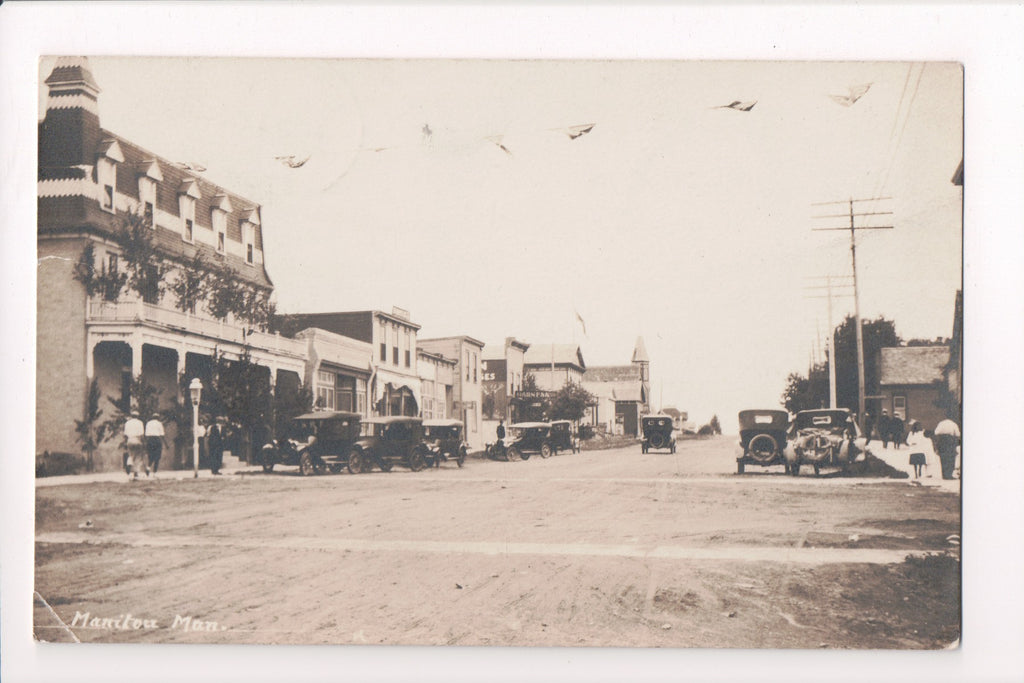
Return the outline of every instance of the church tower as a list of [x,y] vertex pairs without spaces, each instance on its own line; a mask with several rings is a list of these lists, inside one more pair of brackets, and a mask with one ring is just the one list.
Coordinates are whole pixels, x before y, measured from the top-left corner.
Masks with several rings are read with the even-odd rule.
[[642,394],[643,412],[650,412],[650,381],[649,370],[650,360],[645,347],[644,341],[642,337],[638,337],[636,342],[631,361],[632,364],[639,369],[642,389]]

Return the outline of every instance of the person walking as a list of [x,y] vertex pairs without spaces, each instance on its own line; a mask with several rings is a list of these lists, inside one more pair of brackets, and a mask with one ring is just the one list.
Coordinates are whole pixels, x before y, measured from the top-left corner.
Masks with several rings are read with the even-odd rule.
[[154,413],[151,418],[145,425],[145,438],[150,472],[155,475],[158,470],[163,448],[166,447],[165,431],[157,413]]
[[869,411],[865,411],[865,417],[864,428],[865,432],[864,435],[866,440],[864,445],[867,445],[872,439],[875,421],[874,415]]
[[878,420],[878,428],[879,436],[883,444],[883,449],[887,449],[889,441],[891,437],[891,432],[890,417],[889,417],[886,409],[883,409]]
[[224,445],[223,432],[223,428],[218,420],[214,420],[207,431],[207,451],[210,464],[211,473],[214,475],[221,475],[220,469],[222,464]]
[[149,468],[146,459],[146,450],[144,441],[145,431],[145,425],[141,420],[137,411],[133,411],[124,426],[124,435],[131,468],[130,480],[138,480],[140,472],[144,470],[148,473]]
[[900,446],[904,441],[904,423],[899,415],[895,415],[891,418],[890,425],[890,434],[894,448],[898,450]]
[[948,480],[954,479],[954,472],[958,447],[960,446],[961,436],[958,425],[952,420],[947,418],[939,422],[931,435],[932,442],[940,460],[940,465],[943,479]]

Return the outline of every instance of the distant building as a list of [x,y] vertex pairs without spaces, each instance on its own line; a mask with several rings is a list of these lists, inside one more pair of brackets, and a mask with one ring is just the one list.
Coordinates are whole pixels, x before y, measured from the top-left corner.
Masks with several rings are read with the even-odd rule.
[[307,342],[307,358],[305,383],[312,391],[316,409],[356,412],[368,418],[370,412],[370,402],[368,396],[368,382],[372,373],[371,359],[373,346],[368,342],[358,340],[317,328],[308,328],[295,334],[295,338]]
[[945,384],[944,372],[950,358],[949,346],[886,347],[879,350],[880,385],[880,409],[886,409],[889,415],[906,420],[917,420],[925,429],[934,428],[946,415],[941,402]]
[[472,449],[483,449],[484,441],[481,407],[482,399],[482,384],[481,359],[484,343],[468,336],[461,335],[440,338],[422,339],[418,342],[418,349],[447,358],[455,360],[455,375],[452,387],[453,401],[449,417],[462,420],[465,426],[465,434],[467,441]]
[[482,352],[482,427],[485,441],[494,441],[498,420],[503,419],[510,423],[519,421],[516,413],[514,397],[522,389],[525,369],[525,357],[530,345],[511,337],[506,337],[502,344],[486,344]]
[[650,361],[642,337],[638,337],[635,345],[630,364],[618,366],[595,366],[587,369],[582,378],[583,387],[598,399],[589,411],[588,422],[595,426],[602,426],[611,432],[635,436],[639,434],[640,415],[650,413]]
[[409,319],[408,312],[394,307],[391,313],[375,310],[348,312],[305,313],[274,316],[273,324],[283,335],[294,336],[308,328],[317,328],[369,344],[371,349],[369,364],[371,373],[368,382],[366,398],[372,415],[395,415],[418,416],[420,412],[420,378],[417,368],[417,334],[420,326]]
[[524,373],[532,374],[536,381],[537,388],[543,391],[557,391],[568,383],[581,384],[586,367],[580,347],[574,344],[534,344],[525,352],[524,363]]

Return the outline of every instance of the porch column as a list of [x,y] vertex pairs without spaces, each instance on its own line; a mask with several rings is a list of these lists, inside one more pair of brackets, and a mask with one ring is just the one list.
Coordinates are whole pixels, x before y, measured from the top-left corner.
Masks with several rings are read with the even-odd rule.
[[94,351],[96,344],[91,338],[90,335],[87,335],[86,348],[85,370],[87,382],[91,382],[95,374],[94,359]]
[[132,356],[132,378],[134,379],[141,376],[142,372],[142,352],[143,346],[140,335],[133,333],[130,344]]

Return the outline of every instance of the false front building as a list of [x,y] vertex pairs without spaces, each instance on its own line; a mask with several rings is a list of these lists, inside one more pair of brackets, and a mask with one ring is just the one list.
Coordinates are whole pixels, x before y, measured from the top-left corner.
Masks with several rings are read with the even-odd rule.
[[[121,467],[120,418],[131,409],[162,412],[170,440],[191,441],[182,431],[190,428],[187,392],[181,390],[193,377],[205,384],[202,412],[222,415],[253,429],[252,409],[243,417],[223,381],[242,367],[250,388],[266,400],[280,383],[297,390],[304,369],[305,343],[266,333],[272,284],[264,266],[263,235],[259,205],[200,177],[193,170],[160,157],[100,126],[98,87],[85,58],[60,58],[45,82],[49,89],[45,115],[38,128],[37,237],[37,354],[36,451],[81,453],[83,433],[109,420],[108,436],[92,456],[95,470]],[[261,406],[256,417],[265,417],[270,405]]]

